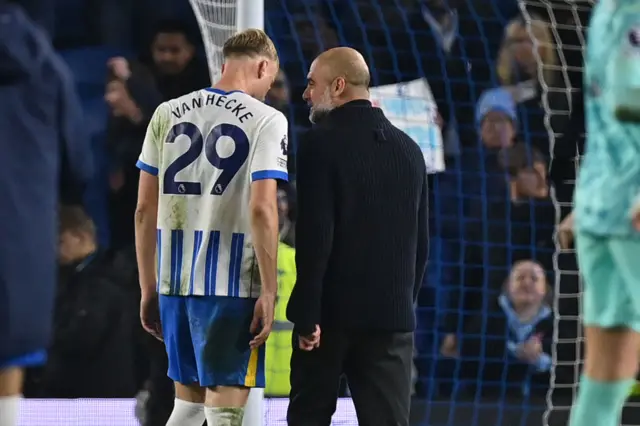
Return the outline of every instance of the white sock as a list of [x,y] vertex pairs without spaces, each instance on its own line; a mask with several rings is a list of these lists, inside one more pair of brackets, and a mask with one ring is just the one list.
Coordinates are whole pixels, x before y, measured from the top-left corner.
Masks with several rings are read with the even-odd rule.
[[251,388],[245,409],[243,422],[243,426],[263,426],[264,422],[264,411],[263,407],[264,393],[264,389],[260,388]]
[[175,398],[174,407],[166,426],[202,426],[205,420],[204,405],[199,403],[189,402]]
[[18,416],[19,408],[21,397],[17,395],[14,396],[0,397],[0,426],[18,426]]
[[233,408],[211,407],[205,407],[205,413],[208,426],[242,426],[244,412],[244,408],[238,408],[240,407]]

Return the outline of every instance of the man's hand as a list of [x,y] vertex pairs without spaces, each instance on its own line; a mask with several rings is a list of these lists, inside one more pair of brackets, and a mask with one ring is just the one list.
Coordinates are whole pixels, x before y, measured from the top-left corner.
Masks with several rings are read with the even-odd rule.
[[528,363],[532,363],[536,362],[542,353],[542,345],[541,340],[538,336],[534,336],[524,343],[517,348],[516,354],[519,359]]
[[143,117],[142,112],[133,99],[122,82],[116,81],[108,84],[104,98],[106,102],[110,107],[114,116],[119,117],[125,117],[135,124],[140,123]]
[[263,293],[256,302],[254,310],[254,315],[250,327],[250,332],[255,335],[254,339],[250,341],[250,346],[253,350],[265,343],[272,329],[274,320],[275,298],[275,294]]
[[308,336],[298,336],[299,344],[299,349],[306,351],[310,351],[320,346],[321,329],[319,325],[315,325],[315,332]]
[[131,75],[130,67],[128,61],[123,57],[115,57],[108,60],[107,65],[118,79],[125,81],[129,79]]
[[442,344],[440,348],[440,354],[445,357],[452,358],[457,358],[458,354],[457,339],[455,334],[447,334],[444,339]]
[[573,241],[574,235],[574,215],[572,211],[560,224],[557,229],[558,240],[559,244],[562,249],[569,249]]
[[155,291],[150,295],[143,295],[141,299],[140,310],[140,317],[143,328],[154,337],[161,341],[163,340],[162,331],[162,327],[160,317],[158,295]]

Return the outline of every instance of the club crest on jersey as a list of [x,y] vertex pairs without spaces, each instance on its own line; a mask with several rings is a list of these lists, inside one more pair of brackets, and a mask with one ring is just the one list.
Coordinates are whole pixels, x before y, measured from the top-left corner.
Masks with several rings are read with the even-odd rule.
[[286,133],[281,140],[280,144],[281,152],[282,150],[282,155],[284,155],[286,156],[288,152],[288,139]]

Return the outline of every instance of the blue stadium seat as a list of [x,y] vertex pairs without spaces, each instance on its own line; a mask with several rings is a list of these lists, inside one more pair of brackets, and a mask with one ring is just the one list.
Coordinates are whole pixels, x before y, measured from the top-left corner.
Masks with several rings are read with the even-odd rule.
[[60,54],[70,68],[74,76],[81,98],[91,98],[104,93],[104,89],[107,79],[107,61],[111,58],[117,56],[127,56],[129,52],[118,49],[96,46],[98,47],[87,47],[60,51]]
[[105,142],[107,120],[109,111],[102,94],[91,98],[82,99],[83,107],[85,114],[85,122],[90,139],[94,160],[96,167],[96,172],[86,191],[85,198],[85,204],[89,214],[95,222],[98,233],[98,241],[101,247],[105,248],[109,246],[109,231],[108,208],[107,202],[108,198],[108,175],[110,171],[109,158],[106,151]]

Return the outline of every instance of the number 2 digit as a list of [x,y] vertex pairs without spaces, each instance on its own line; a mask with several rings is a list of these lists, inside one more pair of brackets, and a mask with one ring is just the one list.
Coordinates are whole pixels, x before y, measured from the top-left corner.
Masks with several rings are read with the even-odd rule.
[[[238,126],[231,124],[220,124],[213,128],[204,141],[202,133],[194,123],[179,123],[172,127],[164,143],[174,143],[178,136],[183,135],[188,137],[191,143],[188,150],[177,158],[165,171],[163,181],[163,193],[177,195],[200,195],[202,191],[200,182],[176,181],[175,177],[177,173],[183,170],[197,160],[204,148],[205,155],[209,163],[221,172],[210,193],[214,195],[222,195],[233,178],[248,158],[249,150],[249,140],[245,132]],[[226,136],[233,140],[235,148],[233,153],[228,157],[223,158],[218,155],[216,147],[220,138]]]
[[190,140],[191,145],[187,151],[176,159],[165,171],[163,189],[165,194],[196,195],[201,194],[201,184],[198,182],[186,182],[176,181],[175,177],[178,172],[184,169],[196,160],[202,151],[203,145],[203,139],[202,134],[196,125],[192,123],[179,123],[172,127],[166,139],[165,143],[174,143],[178,136],[182,135],[187,136]]

